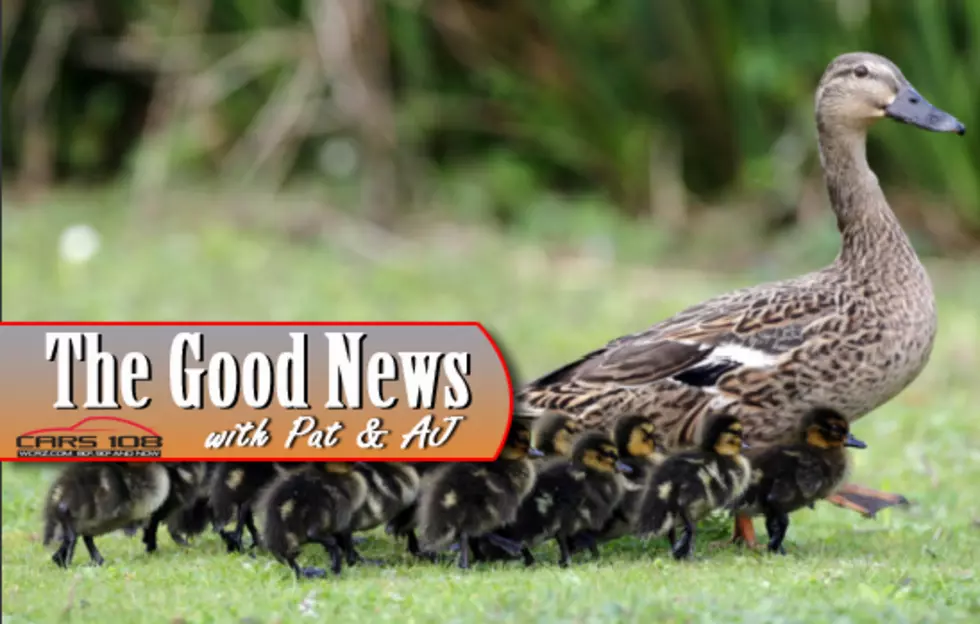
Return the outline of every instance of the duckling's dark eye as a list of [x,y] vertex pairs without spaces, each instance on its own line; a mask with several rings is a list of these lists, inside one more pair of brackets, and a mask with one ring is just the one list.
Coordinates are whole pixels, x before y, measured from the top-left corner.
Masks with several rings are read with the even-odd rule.
[[864,78],[868,76],[869,72],[868,68],[864,65],[858,65],[854,70],[854,75],[859,78]]

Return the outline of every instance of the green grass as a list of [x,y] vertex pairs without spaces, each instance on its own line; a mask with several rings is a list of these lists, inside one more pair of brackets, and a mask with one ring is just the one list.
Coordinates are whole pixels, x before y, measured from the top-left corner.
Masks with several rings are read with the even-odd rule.
[[[917,504],[908,511],[892,510],[871,521],[825,504],[794,515],[785,558],[772,558],[728,548],[713,550],[700,540],[697,561],[679,565],[666,557],[664,547],[625,540],[605,548],[601,562],[582,561],[566,571],[555,567],[553,547],[542,548],[542,566],[530,572],[517,565],[485,567],[462,573],[450,566],[413,565],[398,545],[382,534],[371,535],[363,554],[390,560],[390,567],[346,570],[340,579],[299,583],[271,559],[225,555],[215,537],[205,535],[190,550],[180,550],[161,532],[161,551],[148,559],[137,540],[114,534],[98,541],[109,565],[94,570],[80,547],[73,570],[56,570],[38,539],[41,492],[51,477],[51,470],[7,463],[3,468],[3,622],[244,622],[345,621],[450,622],[476,621],[935,622],[974,621],[980,616],[980,497],[980,431],[976,419],[980,330],[976,267],[932,267],[940,294],[941,331],[931,364],[919,380],[902,395],[856,425],[855,433],[871,447],[855,454],[855,481],[907,495]],[[514,238],[458,232],[453,240],[409,241],[388,259],[364,260],[368,242],[298,244],[261,231],[241,232],[204,219],[163,221],[150,226],[130,224],[112,199],[99,198],[4,213],[3,298],[5,319],[316,320],[475,319],[484,321],[502,341],[518,374],[535,375],[625,332],[634,331],[714,292],[756,281],[757,272],[724,277],[604,263],[568,254],[550,254]],[[87,265],[67,266],[58,261],[55,242],[64,225],[79,221],[97,224],[104,236],[101,250]],[[321,551],[311,547],[306,560],[323,563]]]

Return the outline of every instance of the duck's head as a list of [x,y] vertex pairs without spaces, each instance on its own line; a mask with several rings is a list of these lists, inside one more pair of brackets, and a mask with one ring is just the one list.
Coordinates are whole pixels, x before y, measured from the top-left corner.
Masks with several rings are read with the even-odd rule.
[[647,416],[633,415],[627,415],[617,420],[613,428],[613,439],[621,456],[644,458],[649,457],[658,452],[656,429],[653,419]]
[[722,413],[707,416],[702,423],[700,434],[699,446],[703,451],[712,452],[726,456],[738,456],[746,446],[743,441],[744,428],[737,416]]
[[553,454],[570,457],[574,439],[582,430],[581,423],[565,415],[559,414],[551,414],[542,418],[534,429],[532,438],[534,447],[547,454]]
[[527,422],[522,419],[514,417],[513,419],[504,444],[498,459],[509,460],[517,460],[524,459],[528,457],[538,457],[542,455],[540,451],[532,447],[531,438],[531,428]]
[[932,131],[965,134],[965,126],[953,116],[934,106],[919,94],[893,62],[882,56],[866,52],[853,52],[838,56],[826,68],[816,92],[816,107],[818,123],[821,128],[865,129],[879,119],[888,118]]
[[836,411],[825,408],[816,408],[807,414],[803,422],[803,438],[805,443],[811,446],[822,449],[832,449],[846,447],[850,447],[862,449],[868,446],[862,441],[857,439],[850,433],[849,424],[845,417]]
[[589,431],[579,436],[576,441],[572,450],[572,461],[599,472],[608,473],[622,472],[627,473],[631,472],[630,467],[621,462],[616,446],[606,434],[599,431]]

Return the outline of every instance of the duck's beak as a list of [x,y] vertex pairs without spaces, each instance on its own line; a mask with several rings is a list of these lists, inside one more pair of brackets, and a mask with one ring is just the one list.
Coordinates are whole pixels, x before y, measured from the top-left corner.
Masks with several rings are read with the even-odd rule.
[[631,474],[633,471],[632,467],[628,465],[621,461],[617,461],[615,464],[615,467],[618,472],[626,474]]
[[745,441],[743,440],[741,444],[741,446],[742,450],[746,450],[752,447],[751,446],[751,445]]
[[528,450],[528,456],[532,458],[536,458],[543,457],[544,453],[540,450],[531,446]]
[[844,442],[844,447],[850,447],[854,448],[863,449],[867,448],[867,444],[853,436],[850,432]]
[[885,115],[895,120],[935,132],[948,132],[965,135],[965,126],[958,120],[948,113],[934,106],[919,94],[914,87],[908,84],[901,88],[893,102],[885,108]]

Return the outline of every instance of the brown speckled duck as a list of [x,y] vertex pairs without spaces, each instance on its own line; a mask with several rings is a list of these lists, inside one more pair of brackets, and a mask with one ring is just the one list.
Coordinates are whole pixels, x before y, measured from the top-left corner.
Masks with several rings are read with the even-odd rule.
[[[918,376],[930,358],[937,326],[936,309],[931,281],[888,203],[866,159],[866,133],[875,122],[885,117],[928,130],[965,134],[963,123],[924,100],[893,62],[876,54],[857,52],[837,56],[826,69],[816,91],[815,104],[820,154],[830,199],[842,238],[842,249],[831,265],[806,275],[729,292],[693,306],[638,333],[625,336],[525,385],[517,394],[517,413],[562,412],[576,417],[587,427],[603,427],[623,413],[652,415],[669,448],[690,446],[698,423],[705,414],[721,409],[738,417],[745,427],[747,443],[786,443],[797,433],[801,418],[817,405],[834,409],[853,422],[895,397]],[[903,497],[848,484],[826,500],[869,516],[884,507],[905,502]],[[736,516],[736,536],[755,546],[749,520]]]

